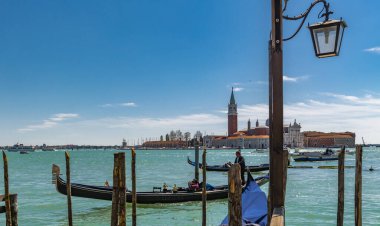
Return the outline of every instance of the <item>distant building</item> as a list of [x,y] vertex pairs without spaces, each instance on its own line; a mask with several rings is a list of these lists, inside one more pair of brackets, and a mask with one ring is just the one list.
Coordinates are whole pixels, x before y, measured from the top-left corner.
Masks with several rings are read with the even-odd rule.
[[328,133],[312,131],[307,131],[309,132],[303,132],[304,140],[304,146],[307,147],[339,147],[343,146],[350,147],[350,148],[355,147],[355,137],[356,137],[355,133],[349,132],[332,132]]
[[204,143],[206,147],[211,148],[211,147],[220,148],[226,147],[231,148],[269,148],[269,126],[260,126],[257,119],[254,129],[251,125],[251,120],[248,120],[247,126],[247,130],[238,130],[238,119],[237,104],[234,95],[234,90],[232,89],[230,100],[228,107],[228,136],[219,135],[213,136],[208,135],[203,137]]
[[303,147],[303,135],[301,132],[301,125],[294,120],[293,126],[290,122],[290,124],[286,126],[284,126],[284,146],[292,148],[296,148]]
[[127,148],[127,143],[125,139],[123,139],[121,148]]
[[[264,149],[269,148],[269,118],[265,122],[265,126],[260,126],[258,118],[256,121],[255,126],[256,127],[252,127],[251,119],[248,120],[246,130],[238,130],[238,117],[237,104],[234,95],[234,90],[232,89],[230,100],[228,107],[228,136],[218,135],[208,136],[210,135],[204,136],[204,144],[209,148],[215,147],[216,148],[243,148]],[[303,136],[301,132],[301,125],[295,121],[291,124],[284,126],[284,145],[291,147],[303,147]]]
[[228,105],[228,136],[231,136],[238,131],[238,119],[237,106],[234,95],[233,88],[232,89],[230,100],[230,102]]
[[147,148],[182,148],[187,147],[187,142],[185,141],[175,140],[177,141],[147,141],[142,144],[142,147]]

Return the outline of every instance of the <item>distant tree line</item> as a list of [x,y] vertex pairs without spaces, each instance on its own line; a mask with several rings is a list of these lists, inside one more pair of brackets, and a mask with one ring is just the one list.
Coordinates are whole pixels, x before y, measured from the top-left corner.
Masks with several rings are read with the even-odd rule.
[[184,133],[180,130],[175,130],[177,131],[172,130],[164,136],[162,134],[160,137],[160,141],[186,141],[188,147],[189,146],[193,146],[198,142],[199,146],[203,144],[203,135],[200,131],[196,131],[196,132],[192,138],[190,132],[184,132]]

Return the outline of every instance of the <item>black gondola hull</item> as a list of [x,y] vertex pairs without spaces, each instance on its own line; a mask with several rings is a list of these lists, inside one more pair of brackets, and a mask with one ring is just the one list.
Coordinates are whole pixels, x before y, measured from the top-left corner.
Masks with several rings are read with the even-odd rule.
[[[262,165],[248,166],[245,169],[246,173],[249,168],[250,173],[251,172],[259,172],[269,170],[269,164],[260,164]],[[222,165],[206,165],[206,170],[208,171],[212,171],[227,172],[229,169],[229,167]],[[196,164],[195,162],[191,161],[189,157],[187,159],[189,165],[195,166]],[[202,168],[202,164],[200,162],[197,167]]]

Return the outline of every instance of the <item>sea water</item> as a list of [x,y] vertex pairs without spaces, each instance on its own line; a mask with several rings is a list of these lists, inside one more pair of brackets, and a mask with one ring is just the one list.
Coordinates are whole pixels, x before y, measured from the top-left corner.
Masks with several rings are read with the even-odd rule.
[[[9,169],[10,191],[18,194],[19,211],[18,216],[20,226],[67,225],[67,215],[66,196],[59,194],[52,183],[51,167],[53,163],[61,166],[61,172],[65,179],[65,159],[63,150],[55,152],[36,152],[25,155],[17,153],[7,153],[9,161]],[[293,226],[301,226],[308,225],[317,226],[336,225],[337,205],[337,169],[314,169],[288,169],[288,177],[286,195],[286,225]],[[138,191],[152,191],[153,186],[162,186],[163,182],[169,185],[186,186],[188,181],[194,178],[194,167],[187,164],[186,156],[190,156],[194,160],[194,150],[137,150],[136,174]],[[107,179],[112,185],[113,155],[117,150],[76,150],[70,151],[71,159],[71,181],[79,183],[94,185],[103,185]],[[172,226],[181,225],[201,225],[202,209],[200,202],[186,202],[188,203],[137,205],[137,224],[142,226],[149,225],[168,225]],[[365,148],[363,156],[363,225],[370,226],[380,225],[380,148]],[[74,225],[102,226],[110,224],[111,210],[111,201],[106,201],[72,197]],[[354,224],[354,191],[355,169],[345,169],[345,202],[344,225],[350,226]],[[228,211],[227,199],[212,201],[207,202],[207,225],[218,225],[226,215]],[[208,164],[222,164],[234,160],[235,155],[234,150],[208,150],[207,157]],[[268,153],[258,153],[253,150],[246,149],[241,151],[246,160],[246,165],[256,165],[268,162]],[[207,172],[208,183],[215,185],[227,184],[227,172]],[[331,165],[337,165],[337,160],[332,162],[298,163],[292,162],[293,165],[306,165],[310,166]],[[131,188],[130,165],[130,151],[126,151],[127,173],[127,186]],[[346,155],[346,165],[355,165],[355,155]],[[131,209],[128,203],[127,210],[127,224],[131,223]],[[5,214],[0,214],[0,225],[5,225]],[[3,180],[0,178],[0,194],[4,194]],[[0,176],[3,176],[3,164],[1,160],[0,167]],[[269,185],[265,185],[261,187],[266,193]],[[368,171],[371,165],[376,170],[372,172]],[[259,176],[265,173],[258,173],[253,176]]]

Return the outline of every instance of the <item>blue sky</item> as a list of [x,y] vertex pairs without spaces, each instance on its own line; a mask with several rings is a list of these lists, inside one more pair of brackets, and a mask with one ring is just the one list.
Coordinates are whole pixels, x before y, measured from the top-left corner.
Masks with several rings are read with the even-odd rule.
[[[152,0],[126,1],[16,1],[0,1],[0,145],[9,145],[19,142],[27,144],[119,144],[124,137],[130,142],[147,137],[152,139],[173,130],[189,131],[193,134],[198,129],[209,134],[226,134],[226,107],[232,85],[238,89],[236,95],[239,113],[239,128],[243,129],[248,118],[264,121],[267,117],[268,71],[267,43],[270,30],[270,1],[228,1],[224,0],[196,1],[176,0],[156,1]],[[284,47],[285,103],[285,122],[289,123],[295,119],[302,124],[304,130],[337,131],[355,131],[357,135],[359,144],[362,136],[369,142],[380,143],[380,78],[379,67],[380,59],[379,0],[369,0],[365,2],[336,0],[331,2],[334,18],[344,17],[348,24],[339,58],[317,59],[314,55],[309,32],[306,27],[293,40],[286,42]],[[312,1],[290,0],[287,13],[294,16],[306,8]],[[297,26],[292,22],[284,22],[284,36],[291,34]],[[319,6],[309,16],[308,23],[318,22]]]

